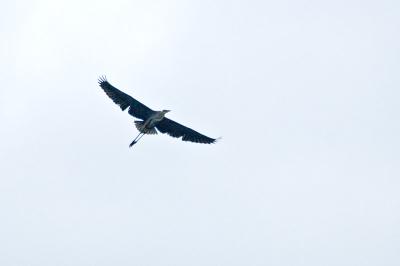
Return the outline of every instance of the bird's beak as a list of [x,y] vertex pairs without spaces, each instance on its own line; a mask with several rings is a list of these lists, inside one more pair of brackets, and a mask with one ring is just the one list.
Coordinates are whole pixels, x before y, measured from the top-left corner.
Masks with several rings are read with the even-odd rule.
[[170,112],[172,110],[165,110],[166,113]]

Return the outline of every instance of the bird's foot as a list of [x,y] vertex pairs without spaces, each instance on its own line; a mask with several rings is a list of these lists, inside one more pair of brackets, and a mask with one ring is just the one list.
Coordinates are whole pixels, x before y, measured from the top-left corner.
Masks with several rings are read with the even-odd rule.
[[134,140],[129,146],[130,149],[134,144],[135,144],[138,142]]

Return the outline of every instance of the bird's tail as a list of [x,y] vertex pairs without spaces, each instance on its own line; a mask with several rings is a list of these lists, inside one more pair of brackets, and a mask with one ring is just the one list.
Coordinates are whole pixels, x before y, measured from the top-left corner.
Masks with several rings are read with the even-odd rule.
[[138,120],[134,121],[135,125],[139,132],[143,132],[144,126],[144,121],[141,121]]
[[137,120],[133,122],[135,123],[135,125],[139,132],[146,134],[151,134],[149,135],[157,134],[157,132],[155,128],[151,128],[149,129],[145,127],[144,122],[144,121]]

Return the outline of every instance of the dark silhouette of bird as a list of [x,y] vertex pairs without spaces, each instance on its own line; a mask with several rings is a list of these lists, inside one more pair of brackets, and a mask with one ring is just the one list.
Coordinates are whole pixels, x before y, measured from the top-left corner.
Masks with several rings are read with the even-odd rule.
[[191,142],[209,144],[214,143],[218,140],[216,139],[208,137],[196,131],[165,117],[166,113],[170,112],[170,110],[154,111],[127,94],[119,90],[113,86],[107,81],[106,77],[102,76],[98,81],[100,86],[113,102],[120,106],[122,112],[128,108],[128,113],[134,117],[141,119],[134,121],[136,127],[140,133],[131,143],[128,147],[131,147],[135,144],[146,134],[157,134],[157,130],[162,133],[165,133],[176,138],[182,138],[183,141],[189,141]]

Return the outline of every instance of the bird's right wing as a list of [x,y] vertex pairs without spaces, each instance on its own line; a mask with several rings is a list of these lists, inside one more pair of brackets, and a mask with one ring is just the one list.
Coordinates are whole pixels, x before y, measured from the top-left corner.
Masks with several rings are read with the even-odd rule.
[[98,81],[100,86],[104,91],[113,101],[115,103],[120,106],[121,110],[123,111],[129,107],[128,113],[133,116],[141,119],[145,120],[155,112],[146,106],[127,94],[119,90],[113,86],[107,81],[105,77],[100,77]]
[[182,138],[183,141],[189,141],[197,143],[202,143],[209,144],[214,143],[218,140],[206,136],[194,130],[180,124],[170,119],[166,118],[165,118],[159,122],[156,126],[157,129],[162,133],[166,133],[171,136],[177,138],[183,137]]

